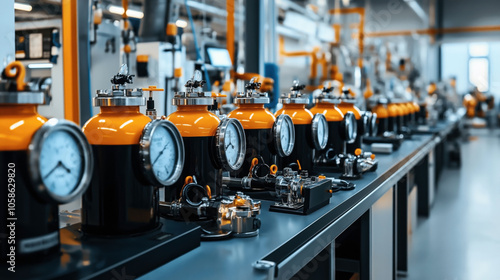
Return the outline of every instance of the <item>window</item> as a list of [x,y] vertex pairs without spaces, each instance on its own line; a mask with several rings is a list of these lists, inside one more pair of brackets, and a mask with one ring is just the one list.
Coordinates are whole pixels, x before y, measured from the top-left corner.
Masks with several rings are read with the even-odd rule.
[[489,62],[487,58],[469,58],[469,82],[478,88],[479,92],[487,92],[489,89]]
[[468,72],[469,81],[471,84],[478,88],[479,91],[484,92],[489,91],[489,47],[488,43],[471,43],[469,46],[469,63],[468,67],[469,73]]

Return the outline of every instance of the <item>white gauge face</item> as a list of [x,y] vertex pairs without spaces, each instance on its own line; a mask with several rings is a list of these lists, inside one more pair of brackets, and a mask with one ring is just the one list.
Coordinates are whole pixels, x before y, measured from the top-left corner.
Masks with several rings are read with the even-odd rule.
[[293,152],[295,139],[295,131],[292,119],[287,115],[282,114],[278,116],[273,127],[273,134],[275,145],[275,149],[278,156],[281,157],[289,156]]
[[167,181],[173,174],[175,170],[177,161],[177,144],[171,132],[165,127],[160,125],[154,131],[153,135],[151,139],[150,156],[151,163],[153,172],[157,179],[161,181]]
[[291,138],[291,131],[290,124],[287,122],[283,122],[280,133],[281,133],[280,138],[281,146],[282,150],[286,153],[290,152],[289,150]]
[[328,143],[326,143],[328,139],[328,135],[326,135],[328,130],[327,125],[327,123],[324,118],[321,118],[319,123],[318,126],[318,139],[321,146],[323,147]]
[[346,132],[346,138],[345,140],[349,143],[353,143],[355,140],[357,136],[357,123],[354,114],[353,114],[350,112],[348,112],[344,117],[344,121],[346,128],[345,126]]
[[75,138],[69,133],[65,131],[53,131],[44,141],[41,148],[39,165],[42,181],[49,191],[58,196],[66,196],[71,194],[76,188],[80,182],[83,171],[83,158],[82,151]]
[[238,136],[238,131],[236,127],[233,123],[230,123],[227,127],[225,134],[224,141],[224,146],[225,152],[227,159],[228,165],[232,166],[236,165],[239,157],[240,145],[241,145],[240,140]]
[[315,149],[320,150],[324,149],[326,147],[328,140],[329,137],[328,132],[328,124],[323,114],[316,114],[313,119],[312,126],[313,140]]

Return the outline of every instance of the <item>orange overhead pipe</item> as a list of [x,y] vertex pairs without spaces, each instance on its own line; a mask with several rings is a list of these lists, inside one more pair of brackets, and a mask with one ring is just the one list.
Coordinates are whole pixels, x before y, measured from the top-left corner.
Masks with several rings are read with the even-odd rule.
[[311,58],[310,75],[310,79],[313,80],[316,78],[317,74],[317,66],[318,62],[317,53],[319,52],[320,48],[318,47],[314,47],[312,51],[293,51],[291,52],[285,51],[284,43],[284,39],[281,35],[279,38],[279,51],[280,55],[291,57],[306,56],[310,56]]
[[235,32],[234,21],[234,0],[226,0],[227,21],[226,23],[227,27],[226,42],[226,47],[229,53],[232,64],[234,65],[234,36]]
[[456,33],[479,32],[491,32],[500,31],[500,25],[495,25],[491,26],[486,26],[464,27],[438,28],[423,29],[411,30],[392,31],[382,32],[376,32],[364,34],[368,37],[379,37],[402,36],[410,36],[415,34],[420,35],[432,35],[452,33]]
[[78,43],[77,39],[78,37],[77,14],[77,1],[71,0],[63,0],[62,3],[62,39],[64,48],[63,52],[64,90],[64,108],[65,118],[79,124],[80,120],[79,109],[79,85],[78,74],[79,70],[78,61]]
[[335,14],[359,14],[360,18],[359,26],[358,43],[359,56],[358,61],[358,65],[361,69],[363,65],[364,40],[364,34],[365,12],[365,8],[361,7],[353,7],[355,8],[351,8],[333,9],[329,10],[329,13],[334,15]]

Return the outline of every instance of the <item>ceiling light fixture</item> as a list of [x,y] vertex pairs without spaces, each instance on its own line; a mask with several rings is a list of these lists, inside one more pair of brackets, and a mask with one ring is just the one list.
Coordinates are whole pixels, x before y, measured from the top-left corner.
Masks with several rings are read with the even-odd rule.
[[31,63],[27,65],[29,69],[48,69],[53,68],[53,64],[51,63]]
[[[127,14],[128,17],[141,19],[144,17],[144,13],[140,11],[136,10],[128,9],[126,14]],[[115,14],[122,15],[124,11],[123,7],[121,7],[113,5],[109,5],[108,8],[109,12]]]
[[189,25],[188,24],[185,20],[179,19],[176,22],[176,26],[181,28],[185,28]]
[[15,1],[14,5],[14,9],[17,10],[19,10],[28,12],[32,11],[32,6],[28,4],[22,3],[16,3]]

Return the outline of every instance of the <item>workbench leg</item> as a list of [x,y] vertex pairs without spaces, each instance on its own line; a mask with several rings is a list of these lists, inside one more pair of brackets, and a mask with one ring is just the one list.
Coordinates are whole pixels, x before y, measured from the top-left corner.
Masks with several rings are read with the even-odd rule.
[[395,207],[395,225],[396,229],[395,242],[396,249],[395,266],[398,275],[405,276],[407,275],[408,267],[408,203],[409,185],[408,174],[398,182],[396,186]]
[[371,255],[370,238],[371,240],[371,210],[364,214],[361,218],[361,226],[360,230],[361,234],[360,243],[360,280],[367,280],[371,279],[370,266],[372,256]]
[[[391,187],[378,201],[374,203],[370,210],[369,232],[370,236],[368,241],[370,252],[369,251],[370,263],[364,267],[362,262],[361,264],[362,270],[366,269],[369,273],[367,278],[361,278],[362,279],[395,279],[394,258],[394,210],[395,188]],[[360,273],[361,277],[366,274]],[[366,245],[361,244],[364,249]],[[366,231],[362,229],[362,233]]]
[[434,150],[431,150],[427,156],[418,164],[414,167],[415,177],[415,182],[418,188],[417,196],[418,198],[418,215],[426,217],[430,216],[430,209],[433,203],[435,190],[435,157]]

